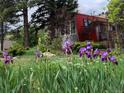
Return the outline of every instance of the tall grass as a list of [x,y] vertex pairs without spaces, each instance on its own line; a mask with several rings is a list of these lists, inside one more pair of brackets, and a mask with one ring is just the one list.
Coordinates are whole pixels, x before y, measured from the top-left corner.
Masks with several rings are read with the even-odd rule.
[[[25,64],[25,67],[20,61],[20,65],[19,63],[15,63],[14,65],[5,65],[1,64],[0,67],[0,93],[124,93],[124,85],[123,62],[121,62],[119,66],[116,66],[112,64],[106,64],[95,62],[97,63],[91,64],[85,64],[80,60],[77,58],[73,57],[73,63],[69,63],[65,62],[66,60],[67,59],[63,59],[63,61],[58,59],[56,60],[42,60],[42,61],[38,63],[32,62]],[[58,60],[59,62],[56,61]]]

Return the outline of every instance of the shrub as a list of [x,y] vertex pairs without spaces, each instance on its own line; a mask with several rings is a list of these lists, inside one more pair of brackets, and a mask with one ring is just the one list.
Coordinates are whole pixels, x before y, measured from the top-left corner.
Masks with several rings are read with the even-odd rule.
[[15,56],[21,55],[25,54],[25,50],[26,51],[24,47],[16,43],[17,44],[12,45],[14,46],[10,48],[9,51],[10,55]]
[[44,52],[47,51],[47,47],[43,44],[40,44],[39,47],[40,51]]
[[101,43],[103,42],[92,42],[92,44],[95,50],[96,48],[100,49],[106,49],[106,47]]
[[56,50],[61,49],[62,45],[62,41],[61,37],[56,37],[58,38],[54,38],[53,42],[52,40],[51,48],[52,50]]
[[[75,42],[73,46],[73,52],[76,53],[80,51],[78,50],[82,47],[85,47],[86,43],[87,42]],[[99,49],[106,49],[106,47],[102,44],[99,42],[100,43],[96,42],[91,42],[93,46],[94,49],[98,48]]]
[[48,44],[48,33],[43,30],[42,33],[39,34],[38,46],[41,51],[43,52],[47,51],[48,46],[47,48]]

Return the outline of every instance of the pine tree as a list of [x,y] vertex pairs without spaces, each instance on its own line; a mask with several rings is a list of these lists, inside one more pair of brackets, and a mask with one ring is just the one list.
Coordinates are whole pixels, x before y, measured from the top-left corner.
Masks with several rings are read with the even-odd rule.
[[0,22],[1,28],[0,26],[1,30],[1,50],[3,50],[4,37],[5,33],[5,29],[4,28],[6,23],[10,23],[13,24],[17,22],[18,20],[15,9],[15,4],[14,0],[0,0]]
[[77,0],[44,0],[43,2],[39,3],[38,4],[38,8],[37,10],[32,16],[33,19],[32,22],[37,25],[40,29],[45,27],[46,26],[47,26],[49,31],[50,31],[50,34],[49,34],[51,38],[52,39],[56,37],[57,36],[59,36],[59,34],[64,33],[62,34],[69,33],[69,24],[71,20],[73,17],[73,15],[78,5],[77,4]]
[[34,6],[36,2],[40,1],[38,0],[15,0],[16,2],[16,6],[18,11],[22,13],[21,16],[23,16],[24,32],[24,46],[25,48],[29,48],[29,28],[28,15],[28,8],[30,8]]

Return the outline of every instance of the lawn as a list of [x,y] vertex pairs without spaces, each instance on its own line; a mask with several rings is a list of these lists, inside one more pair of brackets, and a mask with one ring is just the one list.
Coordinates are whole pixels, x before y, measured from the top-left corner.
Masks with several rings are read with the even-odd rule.
[[115,65],[111,63],[106,63],[100,62],[98,58],[93,61],[95,62],[91,62],[85,58],[79,58],[78,55],[73,55],[71,58],[71,62],[68,62],[69,57],[68,59],[66,56],[57,56],[50,58],[41,58],[36,64],[34,55],[28,53],[23,56],[15,58],[14,64],[11,64],[5,65],[1,63],[0,68],[0,92],[3,93],[124,93],[124,68],[123,60],[124,60],[123,56],[118,56],[119,65]]

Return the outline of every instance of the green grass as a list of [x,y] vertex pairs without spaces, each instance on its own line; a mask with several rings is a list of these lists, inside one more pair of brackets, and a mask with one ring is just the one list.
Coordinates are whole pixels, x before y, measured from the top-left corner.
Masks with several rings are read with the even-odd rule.
[[45,58],[40,59],[40,60],[37,64],[35,61],[35,57],[31,55],[23,55],[25,56],[17,57],[14,64],[3,65],[2,63],[0,66],[0,93],[124,93],[124,66],[124,59],[122,56],[118,56],[119,61],[119,65],[117,66],[110,63],[105,64],[101,62],[99,62],[99,58],[98,60],[97,58],[93,64],[84,58],[81,59],[76,55],[71,58],[71,63],[68,62],[68,58],[64,56],[57,56],[49,59]]

